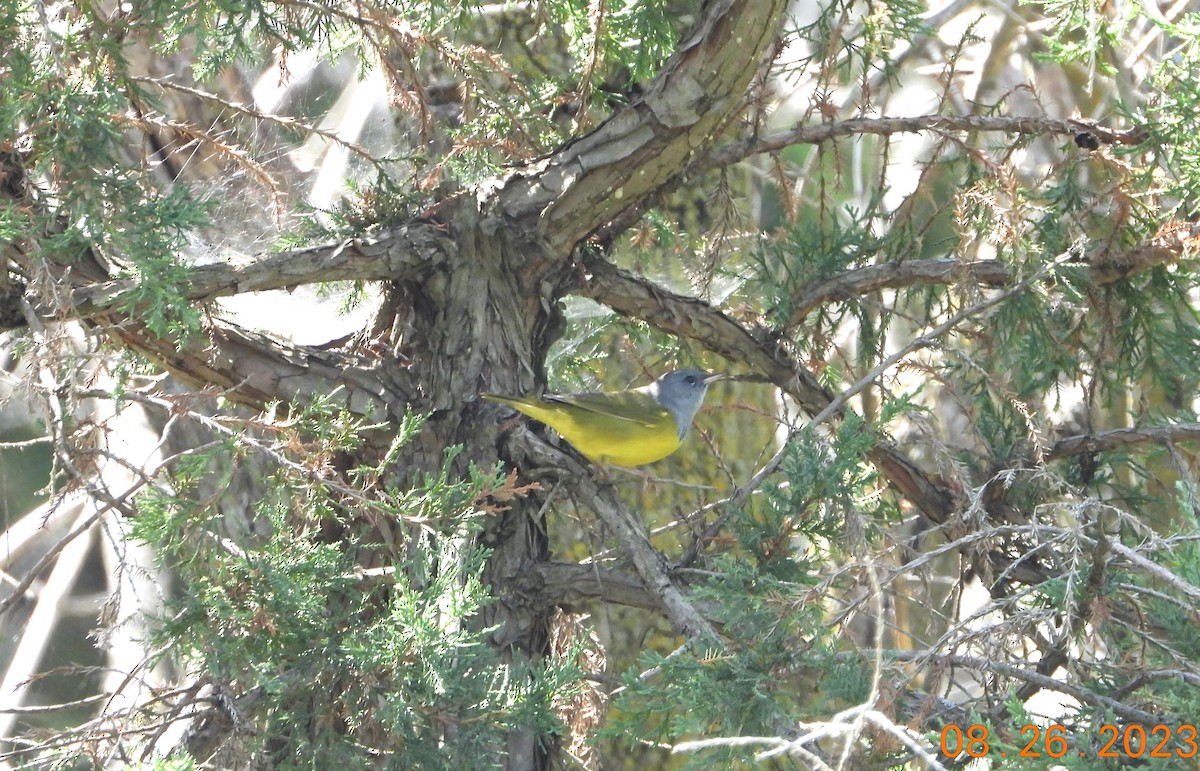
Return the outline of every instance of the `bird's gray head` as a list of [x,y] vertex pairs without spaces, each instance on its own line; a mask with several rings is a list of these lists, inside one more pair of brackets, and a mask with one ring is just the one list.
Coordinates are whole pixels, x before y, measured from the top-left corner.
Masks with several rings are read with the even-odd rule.
[[703,402],[709,384],[726,376],[719,374],[714,374],[695,369],[681,369],[663,375],[646,389],[671,415],[676,423],[681,441],[686,434],[698,410]]

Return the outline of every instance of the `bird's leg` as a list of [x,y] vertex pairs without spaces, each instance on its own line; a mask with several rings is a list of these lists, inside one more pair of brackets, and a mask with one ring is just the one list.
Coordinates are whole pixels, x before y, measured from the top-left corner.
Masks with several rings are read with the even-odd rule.
[[650,486],[661,481],[650,472],[640,468],[621,466],[615,466],[614,468],[622,472],[636,477],[641,483],[643,496],[649,492]]
[[590,461],[593,468],[592,480],[597,483],[612,484],[613,478],[610,470],[607,464],[599,461]]

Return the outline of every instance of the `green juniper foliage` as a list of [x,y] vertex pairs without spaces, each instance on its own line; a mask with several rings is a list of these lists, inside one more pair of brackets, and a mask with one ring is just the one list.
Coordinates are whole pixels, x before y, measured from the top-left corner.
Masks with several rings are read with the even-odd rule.
[[[474,505],[504,481],[482,472],[459,484],[443,475],[368,505],[375,514],[423,520],[421,535],[405,547],[406,562],[364,574],[355,557],[369,545],[354,536],[327,542],[319,532],[336,522],[352,528],[353,519],[320,488],[302,494],[286,472],[273,480],[252,513],[269,534],[234,547],[211,508],[196,505],[197,484],[202,478],[211,492],[229,481],[228,473],[214,485],[210,469],[235,448],[224,443],[183,460],[169,479],[173,489],[147,493],[140,501],[134,536],[154,546],[161,561],[185,587],[171,600],[157,640],[179,664],[205,674],[212,682],[253,683],[253,711],[261,717],[252,733],[240,738],[252,755],[267,759],[277,768],[315,769],[360,763],[362,743],[384,743],[390,747],[379,759],[385,768],[498,768],[507,734],[514,726],[554,734],[559,728],[550,706],[570,692],[579,675],[567,661],[534,669],[506,662],[489,640],[493,630],[479,625],[480,608],[493,600],[479,578],[487,551],[460,549],[463,535],[475,529],[480,512]],[[331,451],[346,439],[336,417],[310,410],[304,421],[320,428],[322,446]],[[296,731],[297,720],[321,726],[317,732]],[[456,454],[447,452],[447,469]]]

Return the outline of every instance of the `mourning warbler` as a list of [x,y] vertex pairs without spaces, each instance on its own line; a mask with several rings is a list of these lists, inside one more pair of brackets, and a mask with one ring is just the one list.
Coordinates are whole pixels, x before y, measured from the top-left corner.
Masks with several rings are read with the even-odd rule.
[[649,385],[623,391],[549,395],[538,398],[510,397],[484,393],[484,398],[505,404],[553,428],[591,461],[601,464],[611,463],[622,466],[636,466],[651,463],[669,455],[679,448],[705,396],[709,384],[726,377],[694,369],[684,369],[668,373]]

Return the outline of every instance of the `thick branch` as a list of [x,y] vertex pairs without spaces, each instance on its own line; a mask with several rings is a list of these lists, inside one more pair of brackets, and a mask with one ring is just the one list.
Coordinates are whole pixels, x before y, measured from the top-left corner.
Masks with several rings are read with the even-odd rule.
[[605,305],[624,316],[642,320],[667,333],[698,341],[712,351],[733,362],[742,364],[788,391],[806,411],[815,414],[829,404],[833,397],[807,371],[797,367],[782,348],[771,340],[769,332],[762,329],[752,331],[704,301],[672,292],[648,280],[625,271],[604,260],[594,259],[585,264],[588,272],[579,293]]
[[329,397],[331,402],[371,421],[387,420],[411,402],[413,390],[406,384],[392,381],[391,376],[396,370],[381,360],[283,343],[270,337],[224,324],[214,324],[209,332],[210,346],[192,345],[181,347],[146,330],[115,320],[106,332],[185,380],[200,387],[214,388],[239,402],[260,410],[273,401],[306,402],[315,397]]
[[742,106],[745,92],[776,35],[786,3],[781,0],[716,0],[707,4],[694,30],[638,99],[619,111],[597,129],[536,166],[513,175],[500,192],[501,207],[508,218],[536,222],[544,241],[558,254],[568,254],[578,242],[628,208],[653,195],[676,179]]
[[[338,281],[370,281],[415,278],[443,267],[446,261],[443,251],[449,242],[444,233],[433,223],[417,223],[390,229],[369,237],[257,257],[249,264],[235,265],[222,262],[196,266],[190,270],[187,282],[179,287],[184,300],[202,302],[244,293],[289,288],[307,284]],[[137,279],[123,279],[79,288],[73,294],[76,317],[87,318],[114,307],[136,312],[142,283]]]
[[[834,398],[809,372],[791,360],[783,346],[775,341],[766,330],[750,331],[706,302],[671,292],[647,280],[628,273],[605,261],[596,259],[588,262],[589,275],[579,292],[626,316],[640,319],[665,332],[697,341],[713,352],[763,375],[795,400],[809,414],[816,415],[829,406]],[[871,453],[871,457],[896,489],[935,522],[945,522],[955,509],[954,496],[936,484],[913,463],[888,444],[881,441]]]
[[967,280],[986,285],[1001,286],[1011,282],[1011,272],[1006,264],[998,260],[987,260],[964,262],[952,258],[948,259],[889,262],[854,269],[808,284],[794,300],[794,307],[790,320],[792,325],[799,323],[813,310],[822,305],[840,300],[850,299],[884,289],[921,285],[945,285]]
[[1165,444],[1184,441],[1189,442],[1200,441],[1200,423],[1187,423],[1163,426],[1124,428],[1090,434],[1067,437],[1056,442],[1046,455],[1045,460],[1056,460],[1066,457],[1114,450],[1123,447],[1146,443]]

